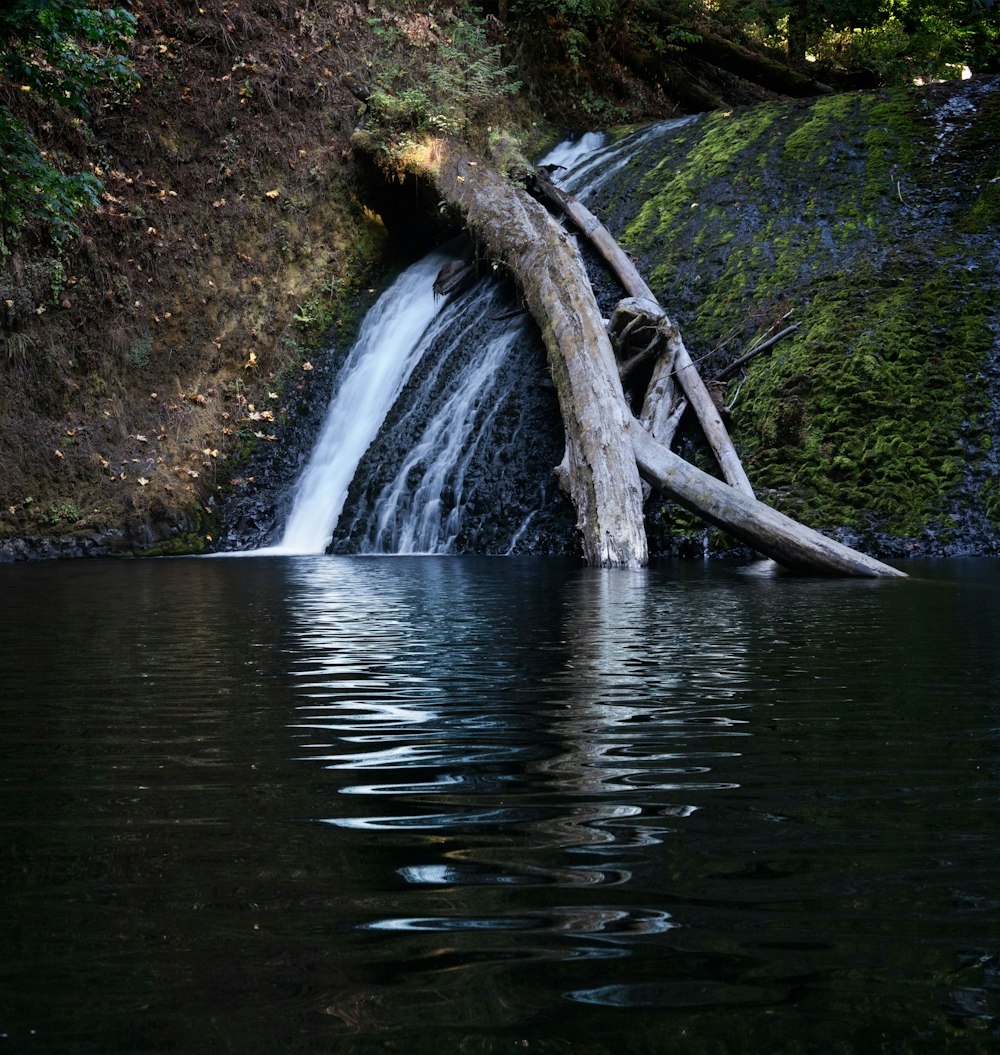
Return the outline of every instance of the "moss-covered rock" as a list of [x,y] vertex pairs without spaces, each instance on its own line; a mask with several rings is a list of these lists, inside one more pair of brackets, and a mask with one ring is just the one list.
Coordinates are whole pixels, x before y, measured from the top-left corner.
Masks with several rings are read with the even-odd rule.
[[773,329],[796,321],[799,328],[729,384],[734,435],[760,497],[812,526],[840,530],[883,552],[997,551],[1000,507],[992,438],[998,418],[998,210],[1000,206],[1000,79],[879,94],[855,94],[709,114],[689,125],[664,129],[620,175],[604,186],[600,209],[644,270],[661,301],[680,321],[688,346],[709,377]]

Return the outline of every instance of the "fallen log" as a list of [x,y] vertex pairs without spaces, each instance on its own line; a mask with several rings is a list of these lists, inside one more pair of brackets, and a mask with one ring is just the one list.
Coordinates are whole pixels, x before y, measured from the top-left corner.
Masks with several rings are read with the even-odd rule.
[[[541,204],[459,143],[437,138],[413,149],[404,159],[410,171],[431,180],[440,196],[458,211],[488,256],[510,268],[541,331],[548,353],[550,370],[557,389],[567,439],[564,472],[577,513],[585,560],[592,565],[638,565],[647,561],[639,472],[681,505],[791,569],[834,575],[899,575],[903,574],[822,536],[696,468],[662,446],[634,420],[626,403],[611,342],[577,247]],[[663,327],[670,322],[653,301],[653,318]],[[669,340],[675,357],[679,342]]]
[[630,259],[603,224],[577,199],[559,188],[540,171],[535,182],[539,191],[568,216],[606,261],[630,297],[649,303],[645,309],[652,320],[658,315],[671,332],[669,346],[675,376],[699,422],[727,483],[753,498],[754,492],[720,414],[679,333]]
[[[730,81],[735,76],[780,95],[801,98],[831,93],[833,89],[828,85],[791,68],[787,64],[719,36],[702,28],[690,42],[685,42],[679,52],[672,57],[688,74],[688,79],[693,79],[694,74],[708,67],[729,75]],[[669,31],[675,27],[675,16],[666,5],[648,0],[640,0],[639,6],[643,15],[660,23]],[[665,71],[654,67],[644,72],[650,81],[662,81]]]
[[800,572],[833,576],[876,577],[905,577],[903,572],[835,541],[760,502],[745,495],[692,465],[653,439],[637,420],[633,419],[631,434],[636,460],[643,477],[659,490],[685,508],[744,542],[788,569]]
[[647,562],[648,554],[642,511],[642,488],[629,437],[629,417],[611,343],[576,244],[538,201],[460,143],[443,138],[430,140],[410,152],[404,160],[410,171],[431,180],[440,196],[461,214],[480,246],[481,256],[505,264],[515,276],[526,304],[540,326],[566,432],[565,472],[562,477],[575,508],[585,562],[595,566],[635,566]]

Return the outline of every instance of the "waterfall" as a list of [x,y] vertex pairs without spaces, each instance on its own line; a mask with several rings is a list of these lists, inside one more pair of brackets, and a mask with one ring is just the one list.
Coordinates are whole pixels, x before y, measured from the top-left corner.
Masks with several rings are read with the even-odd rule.
[[[450,256],[435,251],[403,272],[370,310],[341,372],[319,438],[293,490],[291,511],[279,542],[256,553],[317,554],[331,547],[352,552],[429,553],[463,549],[496,553],[554,551],[572,540],[572,513],[551,481],[551,469],[561,458],[562,432],[554,396],[546,377],[544,351],[536,331],[526,323],[509,289],[491,276],[446,303],[433,294],[433,281]],[[558,167],[553,176],[582,196],[628,162],[651,134],[665,126],[655,126],[613,142],[597,132],[560,144],[540,163]],[[530,445],[528,466],[516,462],[525,443]],[[464,527],[470,509],[479,518],[474,529]],[[383,427],[393,435],[391,441],[381,441]]]
[[[491,277],[482,280],[443,310],[448,321],[446,334],[423,359],[358,468],[341,521],[335,529],[332,549],[338,552],[384,553],[509,552],[520,527],[519,551],[552,550],[543,522],[536,524],[531,515],[541,509],[558,517],[562,498],[550,481],[552,469],[561,456],[563,437],[554,391],[547,379],[544,349],[537,333],[507,284]],[[560,524],[559,533],[571,539],[572,521]]]
[[320,553],[325,550],[341,512],[350,483],[359,462],[381,426],[391,406],[439,329],[440,301],[433,292],[433,280],[449,258],[441,253],[431,253],[401,273],[367,314],[356,341],[342,369],[319,438],[295,487],[291,511],[280,542],[264,553]]
[[424,427],[419,439],[406,456],[395,478],[383,488],[376,505],[376,514],[361,547],[364,552],[415,553],[446,552],[458,533],[462,520],[465,474],[500,404],[495,398],[502,365],[524,325],[520,319],[489,340],[480,356],[475,357],[458,375],[446,398]]

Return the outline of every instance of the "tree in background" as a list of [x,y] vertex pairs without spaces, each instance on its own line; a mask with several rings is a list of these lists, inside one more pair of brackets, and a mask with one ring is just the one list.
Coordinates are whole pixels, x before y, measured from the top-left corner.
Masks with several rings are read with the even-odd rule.
[[[579,94],[602,75],[619,68],[648,82],[661,82],[683,105],[712,107],[712,94],[690,95],[689,86],[704,76],[711,85],[713,64],[752,83],[755,79],[752,53],[760,57],[759,85],[777,93],[814,94],[818,81],[837,87],[870,87],[960,77],[966,69],[979,73],[1000,70],[1000,0],[683,0],[508,0],[491,6],[507,21],[523,56],[545,72],[534,81],[543,87],[546,80],[565,92],[567,83]],[[783,86],[774,67],[775,59],[812,82],[812,87]]]
[[858,0],[727,0],[705,6],[714,21],[761,44],[783,46],[790,64],[802,66],[809,60],[823,67],[848,71],[868,70],[880,84],[918,79],[945,79],[960,76],[965,67],[976,73],[996,71],[1000,62],[1000,12],[997,0],[884,0],[874,3]]
[[28,225],[39,222],[60,242],[73,230],[73,217],[82,205],[96,205],[103,186],[92,172],[67,172],[64,158],[39,146],[39,136],[51,131],[54,122],[68,120],[84,132],[96,92],[128,93],[138,81],[125,52],[135,32],[136,18],[123,7],[94,8],[82,0],[8,0],[0,10],[0,257],[4,256]]

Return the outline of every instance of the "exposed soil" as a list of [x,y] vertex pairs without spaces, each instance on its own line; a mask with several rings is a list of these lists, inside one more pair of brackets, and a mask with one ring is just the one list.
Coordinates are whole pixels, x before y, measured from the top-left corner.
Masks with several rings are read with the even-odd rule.
[[107,191],[96,214],[82,218],[82,238],[59,253],[47,244],[24,242],[0,274],[2,321],[0,408],[0,541],[35,536],[70,536],[68,551],[139,548],[181,536],[210,534],[210,513],[218,494],[239,476],[240,453],[278,433],[288,386],[308,379],[308,352],[325,329],[339,325],[354,293],[371,282],[387,244],[384,227],[359,201],[348,146],[359,103],[339,82],[339,74],[364,47],[367,24],[356,4],[330,4],[321,16],[294,1],[170,3],[150,0],[141,8],[134,57],[143,85],[130,102],[100,108],[86,136],[55,114],[41,115],[51,142],[102,177]]

